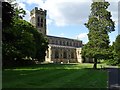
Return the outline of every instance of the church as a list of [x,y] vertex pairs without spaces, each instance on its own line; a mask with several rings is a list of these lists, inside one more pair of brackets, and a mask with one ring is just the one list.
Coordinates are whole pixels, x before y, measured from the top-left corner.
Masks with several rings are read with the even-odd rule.
[[82,41],[75,39],[71,39],[63,37],[59,37],[46,35],[46,19],[47,11],[40,8],[39,10],[36,6],[30,13],[30,18],[31,16],[30,23],[38,29],[38,32],[42,33],[42,34],[48,38],[48,43],[49,43],[48,47],[49,47],[47,51],[46,52],[45,61],[51,63],[82,63],[81,51],[82,45],[83,47]]

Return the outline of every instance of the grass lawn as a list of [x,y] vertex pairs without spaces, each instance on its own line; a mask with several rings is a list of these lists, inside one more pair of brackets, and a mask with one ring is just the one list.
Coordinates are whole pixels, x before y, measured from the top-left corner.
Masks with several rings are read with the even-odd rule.
[[38,65],[26,67],[22,67],[10,69],[7,69],[3,70],[3,84],[2,82],[3,88],[106,88],[107,86],[107,71],[103,70],[93,70],[92,68],[92,64],[41,64],[43,65]]

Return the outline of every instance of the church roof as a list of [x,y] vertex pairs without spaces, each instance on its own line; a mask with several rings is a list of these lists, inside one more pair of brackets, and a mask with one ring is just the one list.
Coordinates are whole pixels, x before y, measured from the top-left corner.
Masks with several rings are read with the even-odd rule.
[[67,48],[71,48],[76,49],[77,48],[81,48],[81,47],[69,46],[57,45],[53,44],[49,44],[49,46],[54,47]]
[[47,35],[48,38],[52,38],[53,36],[53,38],[64,39],[76,41],[78,41],[83,42],[81,40],[68,38],[64,37],[60,37]]

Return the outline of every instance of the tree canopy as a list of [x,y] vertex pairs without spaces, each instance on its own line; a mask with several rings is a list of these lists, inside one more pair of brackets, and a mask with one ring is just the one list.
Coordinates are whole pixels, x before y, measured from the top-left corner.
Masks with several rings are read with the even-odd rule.
[[[10,9],[12,6],[11,4],[7,3],[8,5],[7,7],[5,4],[4,8],[8,7],[7,8],[7,11],[5,8],[3,12],[5,12],[7,17],[8,16],[9,16],[9,13],[10,15],[10,17],[9,17],[8,18],[9,21],[7,22],[6,21],[2,23],[12,23],[10,24],[12,25],[6,24],[5,24],[7,28],[2,28],[5,30],[2,30],[3,35],[2,38],[2,42],[3,58],[3,65],[6,65],[4,66],[11,64],[9,63],[13,64],[17,61],[22,62],[25,60],[30,60],[30,59],[34,60],[35,59],[39,61],[42,61],[46,58],[44,58],[46,54],[47,53],[45,53],[48,47],[48,42],[46,37],[40,33],[39,33],[37,29],[28,22],[24,20],[21,18],[19,18],[24,16],[20,16],[19,17],[19,13],[17,12],[23,13],[23,15],[26,13],[20,11],[23,9],[19,9],[15,10],[17,8],[12,8],[11,11],[9,11],[9,7]],[[15,12],[12,14],[8,12],[10,12]],[[3,9],[3,6],[2,7]]]
[[115,28],[114,23],[111,18],[111,14],[107,9],[110,4],[107,2],[93,2],[91,6],[91,13],[89,17],[89,19],[87,23],[85,23],[85,26],[88,28],[89,32],[88,36],[89,42],[83,47],[82,52],[82,56],[84,57],[93,58],[94,60],[94,68],[97,68],[97,59],[104,59],[108,58],[109,54],[110,54],[109,51],[110,53],[109,48],[109,37],[108,33],[114,31],[114,29],[115,31],[114,26]]
[[7,2],[2,2],[2,27],[3,29],[9,27],[11,25],[13,17],[15,15],[14,8],[11,6],[12,5]]
[[117,55],[118,59],[118,63],[120,63],[120,35],[118,35],[115,41],[114,47],[115,49],[115,51]]

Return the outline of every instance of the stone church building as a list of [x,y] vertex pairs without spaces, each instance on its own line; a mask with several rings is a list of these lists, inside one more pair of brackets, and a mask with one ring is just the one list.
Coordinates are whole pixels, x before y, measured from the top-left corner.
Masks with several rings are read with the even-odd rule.
[[82,63],[81,53],[81,49],[83,44],[82,45],[82,41],[74,39],[72,39],[61,37],[52,36],[46,35],[46,14],[47,14],[46,10],[40,9],[42,8],[38,9],[36,6],[30,13],[31,18],[30,20],[31,24],[35,26],[38,30],[38,31],[44,35],[48,38],[49,45],[48,45],[49,47],[47,51],[46,50],[46,55],[45,60],[46,62],[57,63]]

